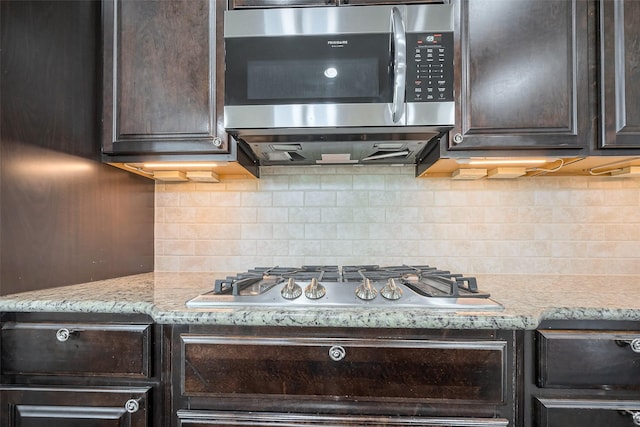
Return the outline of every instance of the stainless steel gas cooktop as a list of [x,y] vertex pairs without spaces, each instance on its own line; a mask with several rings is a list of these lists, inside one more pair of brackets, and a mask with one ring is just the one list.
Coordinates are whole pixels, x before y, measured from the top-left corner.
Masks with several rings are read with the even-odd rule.
[[503,306],[490,298],[489,294],[478,289],[476,278],[453,273],[425,265],[380,267],[376,265],[338,266],[308,266],[296,268],[281,267],[255,268],[235,276],[215,281],[213,290],[190,300],[186,303],[187,307],[204,309],[237,306],[288,307],[361,307],[384,308],[418,308],[463,311],[492,311],[503,310]]

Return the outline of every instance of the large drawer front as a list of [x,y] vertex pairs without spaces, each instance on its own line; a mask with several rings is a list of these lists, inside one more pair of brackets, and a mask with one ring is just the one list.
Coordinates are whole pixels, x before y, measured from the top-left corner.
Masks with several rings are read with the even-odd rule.
[[472,341],[369,339],[219,337],[210,335],[182,334],[181,338],[182,352],[182,392],[186,396],[218,395],[325,396],[375,400],[399,399],[403,401],[446,400],[499,403],[504,401],[506,341]]
[[79,375],[116,376],[138,378],[150,378],[150,341],[152,325],[148,324],[133,324],[35,323],[7,322],[2,328],[1,368],[3,374],[56,375]]
[[323,427],[378,427],[382,426],[393,427],[505,427],[509,425],[508,420],[504,419],[469,418],[441,418],[419,417],[392,417],[370,416],[336,416],[332,415],[256,412],[245,413],[241,412],[198,411],[184,410],[178,412],[178,426],[192,427],[213,426],[251,426],[266,427],[271,426],[294,427],[312,426]]
[[535,400],[535,408],[537,416],[537,427],[632,427],[640,424],[640,401],[631,401],[618,399],[614,400],[586,399],[546,399],[540,398]]
[[553,331],[538,331],[538,386],[543,387],[620,388],[640,389],[640,333],[617,331],[553,330]]

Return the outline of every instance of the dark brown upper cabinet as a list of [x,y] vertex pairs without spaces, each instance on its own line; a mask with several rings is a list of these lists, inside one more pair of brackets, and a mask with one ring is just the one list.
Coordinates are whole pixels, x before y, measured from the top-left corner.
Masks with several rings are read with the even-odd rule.
[[640,41],[640,2],[633,0],[599,0],[600,64],[600,89],[601,127],[600,148],[640,148],[640,95]]
[[455,66],[457,73],[455,86],[456,106],[456,124],[449,135],[447,150],[473,150],[474,155],[485,149],[488,155],[495,154],[495,150],[535,150],[544,151],[563,149],[572,154],[585,154],[594,138],[594,127],[591,118],[593,108],[590,104],[593,88],[589,65],[589,50],[594,48],[588,31],[590,2],[579,0],[557,0],[540,2],[536,0],[458,0],[454,1],[457,17]]
[[165,1],[139,0],[134,1],[104,0],[103,5],[103,104],[102,145],[104,155],[119,156],[147,154],[228,154],[231,149],[224,130],[222,96],[215,96],[223,93],[223,81],[216,76],[223,75],[224,62],[215,60],[223,57],[222,32],[222,21],[225,2],[213,0]]

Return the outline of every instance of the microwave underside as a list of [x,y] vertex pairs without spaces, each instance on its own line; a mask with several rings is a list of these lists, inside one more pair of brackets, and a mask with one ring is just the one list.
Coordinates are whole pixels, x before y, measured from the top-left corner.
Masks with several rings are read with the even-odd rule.
[[417,134],[403,133],[364,134],[360,133],[279,135],[233,135],[236,139],[247,144],[258,160],[261,166],[294,165],[358,164],[362,165],[385,164],[416,164],[421,152],[432,139],[439,136],[440,132],[422,132]]

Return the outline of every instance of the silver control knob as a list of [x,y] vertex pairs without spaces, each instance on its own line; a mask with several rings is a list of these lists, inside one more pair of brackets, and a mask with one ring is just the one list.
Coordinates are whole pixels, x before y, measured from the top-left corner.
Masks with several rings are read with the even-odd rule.
[[282,297],[286,299],[292,300],[297,298],[301,296],[302,292],[302,288],[296,283],[294,278],[289,278],[287,284],[282,288],[281,293]]
[[318,299],[323,297],[326,293],[326,288],[318,282],[317,278],[312,278],[310,284],[305,288],[304,292],[306,297],[310,299]]
[[365,278],[362,284],[356,288],[355,292],[357,297],[363,300],[370,300],[374,299],[377,295],[377,290],[373,286],[370,280]]
[[380,292],[382,296],[386,299],[391,300],[396,300],[402,297],[403,291],[400,287],[398,287],[396,283],[394,278],[389,278],[387,284],[382,288]]

